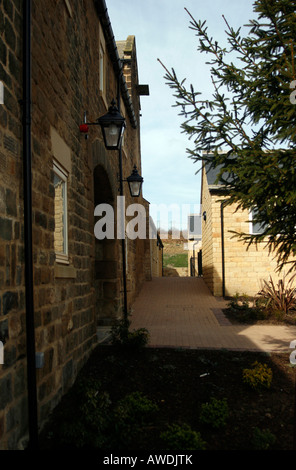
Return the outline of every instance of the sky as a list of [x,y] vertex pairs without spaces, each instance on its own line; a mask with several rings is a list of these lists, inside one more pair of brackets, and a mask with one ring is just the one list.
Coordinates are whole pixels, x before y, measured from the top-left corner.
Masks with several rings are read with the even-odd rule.
[[206,55],[197,51],[198,41],[194,31],[190,29],[190,18],[185,7],[196,20],[206,20],[209,33],[221,46],[227,47],[226,26],[222,14],[233,28],[242,27],[242,34],[249,19],[254,18],[253,7],[253,0],[106,0],[108,12],[116,41],[123,40],[130,35],[135,35],[138,66],[139,84],[149,84],[150,96],[141,96],[141,149],[143,185],[143,197],[150,202],[150,211],[157,228],[169,229],[173,226],[184,230],[187,226],[187,213],[200,213],[201,177],[198,164],[188,157],[186,149],[193,148],[193,144],[179,127],[185,119],[178,115],[179,111],[174,105],[175,101],[172,91],[164,79],[165,72],[158,59],[170,70],[174,68],[179,79],[186,78],[187,87],[192,83],[196,91],[202,92],[202,97],[211,96],[213,90]]

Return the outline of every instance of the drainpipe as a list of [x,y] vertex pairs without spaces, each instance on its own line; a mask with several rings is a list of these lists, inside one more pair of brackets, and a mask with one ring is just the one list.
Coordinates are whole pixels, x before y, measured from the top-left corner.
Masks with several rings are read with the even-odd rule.
[[224,206],[225,202],[223,201],[221,204],[220,208],[221,214],[221,242],[222,262],[222,296],[225,297],[225,255],[224,236]]
[[33,295],[33,270],[32,227],[32,188],[31,165],[32,156],[31,153],[31,0],[24,0],[23,5],[23,172],[24,194],[24,232],[25,254],[26,312],[26,331],[27,353],[27,382],[28,404],[29,444],[29,449],[37,449],[38,445],[38,421],[37,402],[36,379],[35,344],[34,310]]
[[[122,256],[122,266],[123,284],[124,304],[124,308],[123,313],[125,326],[128,327],[128,316],[127,295],[127,291],[126,268],[126,257],[125,234],[125,207],[124,209],[124,213],[122,214],[124,226],[124,236],[121,240]],[[124,196],[123,185],[123,179],[122,156],[122,146],[120,143],[120,147],[118,151],[119,163],[119,172],[120,192],[120,196]],[[118,78],[117,89],[117,104],[118,110],[120,113],[120,82],[122,70]]]

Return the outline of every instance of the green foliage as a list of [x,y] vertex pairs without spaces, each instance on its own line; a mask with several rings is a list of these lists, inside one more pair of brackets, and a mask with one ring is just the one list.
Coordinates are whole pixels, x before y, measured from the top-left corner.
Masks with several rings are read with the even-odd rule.
[[162,432],[160,436],[164,443],[166,450],[175,450],[180,451],[180,449],[184,450],[206,450],[206,442],[201,438],[201,434],[191,429],[190,425],[184,424],[182,425],[174,424],[173,425],[169,425],[166,431]]
[[138,350],[144,348],[147,344],[149,340],[149,332],[146,328],[142,328],[130,331],[130,320],[126,319],[121,319],[112,326],[111,331],[111,340],[113,345],[124,347],[125,349]]
[[[62,406],[56,413],[56,418],[59,423],[58,429],[54,429],[54,436],[58,443],[63,448],[82,449],[105,449],[113,447],[122,448],[129,444],[134,437],[149,420],[153,419],[158,410],[158,406],[141,393],[137,391],[126,396],[113,405],[111,401],[108,393],[102,390],[100,382],[92,378],[79,381],[71,391],[71,399]],[[71,409],[67,403],[71,403]]]
[[119,401],[115,409],[114,415],[116,420],[120,422],[136,425],[140,425],[144,423],[148,416],[152,415],[158,411],[158,406],[140,392],[134,392],[124,397],[124,398]]
[[225,426],[229,415],[229,411],[227,401],[225,398],[220,400],[212,397],[209,402],[204,403],[201,405],[200,420],[201,423],[209,425],[213,428],[218,429]]
[[263,286],[261,290],[258,294],[258,298],[263,300],[265,304],[265,309],[266,309],[279,316],[283,314],[287,314],[291,311],[296,311],[296,288],[292,286],[296,275],[294,274],[286,283],[286,277],[278,281],[276,286],[271,276],[269,282],[263,280]]
[[262,302],[260,298],[252,299],[246,294],[239,295],[241,294],[236,293],[236,295],[231,298],[228,305],[229,305],[230,312],[234,317],[236,319],[241,322],[246,322],[263,319],[267,317],[267,315],[262,307]]
[[252,365],[252,369],[243,369],[243,382],[245,383],[253,389],[256,390],[259,388],[270,388],[272,380],[272,370],[265,364],[260,363],[256,360]]
[[185,86],[185,79],[178,79],[174,69],[170,71],[162,64],[166,72],[165,78],[172,91],[181,114],[185,120],[182,125],[183,130],[194,143],[194,147],[188,150],[190,158],[217,170],[217,183],[223,183],[228,204],[235,204],[238,208],[248,210],[257,209],[253,221],[265,228],[261,234],[235,233],[248,244],[266,241],[268,249],[275,252],[280,269],[290,264],[291,269],[295,268],[296,261],[289,258],[296,255],[296,234],[295,230],[296,210],[296,161],[295,156],[296,134],[296,105],[291,100],[291,86],[295,77],[295,48],[296,26],[295,4],[289,0],[256,0],[253,6],[258,18],[249,21],[247,34],[244,38],[241,33],[241,28],[235,31],[224,17],[228,47],[223,49],[210,35],[205,21],[197,20],[186,10],[190,18],[190,26],[198,40],[197,50],[202,54],[206,54],[210,65],[213,94],[211,99],[203,98],[200,92],[195,90],[193,85]]
[[164,257],[164,266],[168,266],[169,265],[175,267],[187,267],[188,263],[188,254],[186,253],[179,253],[181,254],[169,255],[165,254]]
[[148,421],[152,419],[155,414],[158,410],[158,406],[140,392],[135,392],[126,396],[118,402],[113,412],[114,438],[116,446],[121,446],[122,443],[125,447]]
[[103,448],[106,442],[106,431],[109,427],[110,421],[109,409],[111,401],[108,393],[102,390],[100,382],[95,379],[91,378],[87,380],[82,380],[77,383],[71,391],[71,396],[74,397],[74,407],[72,399],[70,400],[71,406],[70,410],[67,401],[58,413],[60,425],[58,431],[59,444],[66,447],[68,446],[73,447],[73,443],[77,449],[92,448]]
[[248,310],[250,307],[250,299],[248,295],[247,294],[243,294],[241,295],[238,293],[236,293],[235,296],[232,297],[229,303],[230,307],[235,310]]
[[252,443],[254,450],[269,450],[274,444],[276,440],[276,438],[274,434],[268,429],[266,429],[262,430],[256,427],[253,432]]

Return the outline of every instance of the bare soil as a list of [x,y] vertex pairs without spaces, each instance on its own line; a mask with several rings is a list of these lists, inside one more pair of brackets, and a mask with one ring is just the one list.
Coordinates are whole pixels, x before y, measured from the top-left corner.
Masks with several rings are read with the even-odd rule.
[[[42,434],[41,449],[62,449],[61,422],[80,420],[79,408],[82,404],[77,403],[77,384],[84,378],[99,378],[102,388],[110,397],[110,411],[114,408],[121,398],[137,390],[158,406],[158,411],[146,422],[141,424],[137,433],[127,433],[126,438],[114,443],[114,434],[110,435],[109,444],[104,446],[104,451],[110,448],[119,450],[148,451],[164,450],[164,445],[160,436],[170,423],[186,423],[194,430],[200,432],[208,450],[254,450],[253,434],[255,429],[268,430],[276,437],[271,449],[276,450],[292,450],[294,446],[295,416],[295,371],[290,363],[288,354],[267,354],[251,352],[216,350],[160,349],[146,347],[142,352],[123,351],[111,345],[101,345],[95,350],[73,388],[64,398],[51,417],[51,421]],[[225,426],[219,429],[215,429],[200,422],[201,405],[211,398],[228,400],[229,415]],[[242,379],[243,368],[251,368],[255,360],[267,364],[272,370],[273,377],[270,388],[252,390]],[[77,441],[67,442],[66,449],[77,449]]]

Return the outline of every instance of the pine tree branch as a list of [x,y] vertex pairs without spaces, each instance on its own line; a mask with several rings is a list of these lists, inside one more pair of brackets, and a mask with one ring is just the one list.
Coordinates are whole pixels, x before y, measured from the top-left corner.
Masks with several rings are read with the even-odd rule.
[[[183,86],[183,90],[182,95],[183,100],[187,101],[187,104],[191,105],[196,113],[206,122],[213,128],[218,135],[219,131],[219,127],[214,124],[211,120],[209,120],[207,116],[203,113],[201,111],[196,105],[196,101],[192,99],[191,98],[192,95],[187,93],[187,91]],[[167,78],[171,81],[175,83],[179,90],[180,90],[181,86],[180,82],[178,81],[176,76],[172,75],[172,74],[162,62],[158,57],[158,61],[162,66],[167,73]],[[233,141],[230,139],[225,135],[224,138],[225,143],[227,143],[234,152],[237,148]]]
[[[250,146],[251,147],[255,147],[255,143],[249,137],[245,132],[241,124],[238,119],[233,119],[230,115],[229,111],[225,108],[225,110],[224,111],[231,121],[239,133],[243,135],[244,139],[247,141]],[[212,82],[214,87],[217,94],[219,94],[219,92],[214,81],[212,76],[211,75]]]

